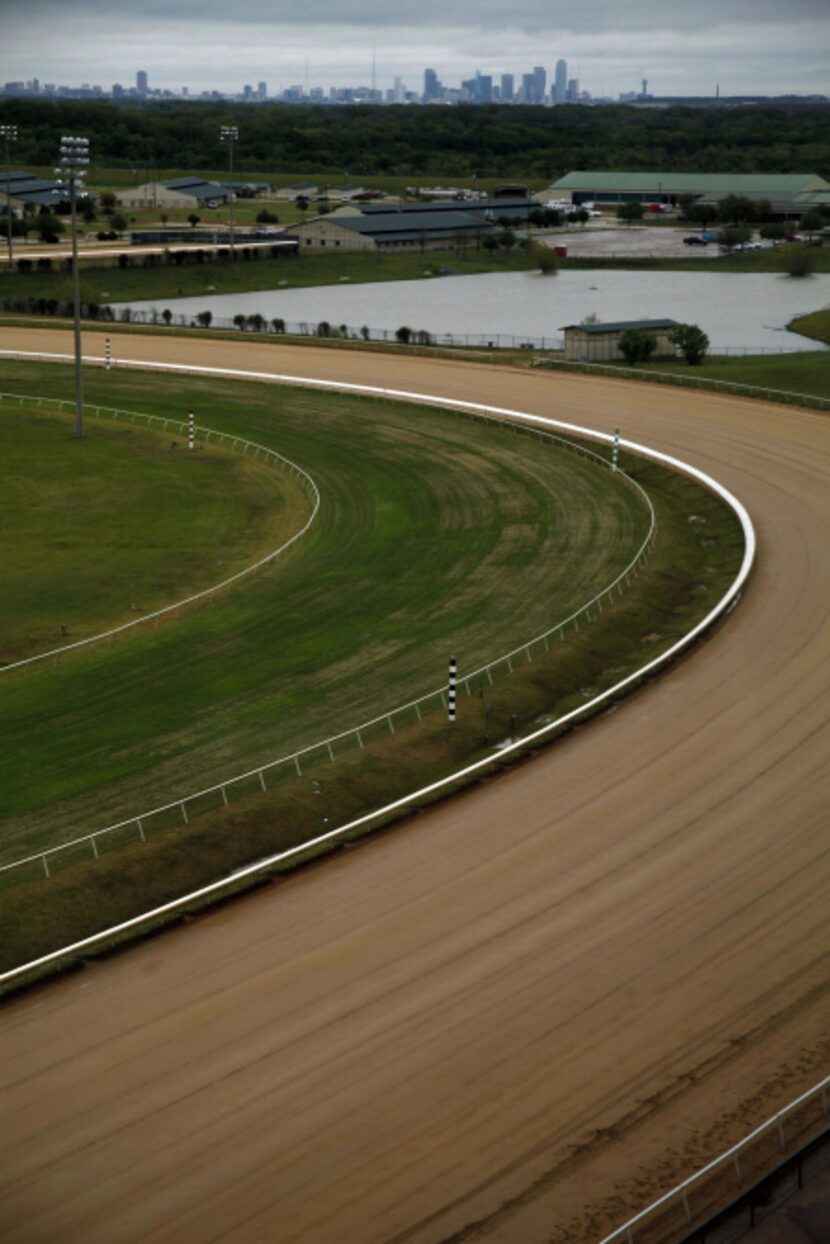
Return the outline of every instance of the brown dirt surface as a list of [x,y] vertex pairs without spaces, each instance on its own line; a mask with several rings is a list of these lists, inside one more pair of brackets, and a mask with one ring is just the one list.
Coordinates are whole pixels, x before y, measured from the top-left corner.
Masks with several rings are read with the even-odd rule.
[[[279,1241],[283,1244],[594,1241],[818,1080],[827,1066],[828,1024],[828,616],[830,605],[830,423],[820,414],[711,394],[584,377],[430,360],[254,344],[117,336],[116,354],[355,381],[519,407],[640,440],[709,470],[748,506],[759,535],[758,567],[739,607],[705,644],[627,702],[529,761],[362,845],[88,969],[9,1000],[0,1013],[0,1227],[5,1241],[99,1244]],[[67,350],[71,337],[58,331],[0,329],[0,348]],[[89,334],[86,349],[101,354],[102,337]]]

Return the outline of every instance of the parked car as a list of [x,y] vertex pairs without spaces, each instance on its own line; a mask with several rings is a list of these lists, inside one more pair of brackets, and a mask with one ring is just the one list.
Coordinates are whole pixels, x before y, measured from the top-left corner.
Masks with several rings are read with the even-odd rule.
[[683,238],[684,244],[691,246],[697,246],[695,245],[706,246],[709,240],[700,235],[690,235]]

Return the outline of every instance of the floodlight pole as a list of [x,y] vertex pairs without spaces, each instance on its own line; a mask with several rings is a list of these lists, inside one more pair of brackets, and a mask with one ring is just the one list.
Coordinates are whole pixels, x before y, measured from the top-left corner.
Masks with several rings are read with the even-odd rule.
[[69,190],[71,214],[74,338],[76,409],[72,434],[77,438],[83,438],[83,402],[82,357],[80,321],[80,294],[78,269],[76,200],[78,187],[83,184],[84,169],[89,163],[89,142],[85,137],[63,137],[61,143],[60,166],[55,172],[63,176],[63,186]]
[[3,124],[0,128],[0,136],[4,137],[5,145],[6,187],[6,217],[9,270],[11,270],[13,262],[12,219],[10,191],[10,145],[17,140],[18,131],[16,126]]
[[234,205],[235,197],[233,189],[233,157],[234,145],[238,140],[239,134],[238,127],[232,126],[221,126],[220,131],[220,139],[228,143],[229,159],[229,228],[231,257],[235,259],[234,228]]

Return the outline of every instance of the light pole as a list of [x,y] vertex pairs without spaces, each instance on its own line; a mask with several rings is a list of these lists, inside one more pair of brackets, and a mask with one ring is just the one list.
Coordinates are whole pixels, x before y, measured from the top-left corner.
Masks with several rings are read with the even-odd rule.
[[235,259],[234,242],[234,221],[233,208],[235,196],[233,189],[233,155],[234,145],[238,140],[239,134],[237,126],[221,126],[220,131],[220,139],[228,143],[229,159],[229,220],[231,257]]
[[76,198],[78,189],[83,187],[83,178],[89,162],[89,142],[87,138],[66,136],[61,139],[60,167],[54,171],[60,176],[62,189],[69,192],[71,213],[72,266],[73,288],[75,375],[76,401],[76,411],[72,434],[79,438],[83,437],[83,417],[82,360],[80,322],[80,296],[78,271]]
[[18,134],[17,127],[12,125],[2,125],[0,129],[0,135],[5,139],[6,189],[6,216],[9,269],[11,270],[13,259],[12,226],[12,215],[10,195],[10,144],[16,142]]

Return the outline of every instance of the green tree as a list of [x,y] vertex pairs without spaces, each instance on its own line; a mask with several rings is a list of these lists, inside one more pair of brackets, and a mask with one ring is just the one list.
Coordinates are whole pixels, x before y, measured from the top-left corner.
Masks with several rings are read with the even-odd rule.
[[55,216],[48,213],[44,213],[36,217],[35,223],[35,227],[40,236],[41,242],[49,244],[57,242],[60,235],[65,232],[65,227],[62,221]]
[[510,251],[517,245],[517,238],[515,233],[509,228],[502,228],[496,236],[496,241],[499,247],[506,252]]
[[630,226],[633,222],[642,220],[645,213],[645,209],[643,203],[638,201],[630,201],[619,204],[616,212],[617,218]]
[[782,241],[789,234],[789,227],[780,222],[765,223],[761,225],[758,232],[761,238],[776,243]]
[[187,220],[193,229],[200,221],[200,217],[194,211],[188,215]]
[[278,224],[279,218],[277,214],[267,209],[263,208],[256,216],[256,222],[262,224]]
[[400,343],[407,344],[410,342],[412,335],[412,331],[410,327],[406,326],[401,326],[396,331],[395,337]]
[[197,314],[196,319],[198,324],[202,327],[206,329],[210,327],[213,318],[211,310],[206,310]]
[[559,267],[559,259],[552,247],[532,241],[528,249],[530,257],[540,272],[544,275],[557,274]]
[[699,225],[704,231],[711,222],[715,220],[717,216],[717,212],[714,204],[709,204],[697,202],[691,206],[688,212],[687,218],[690,222]]
[[119,213],[114,213],[110,222],[112,227],[118,234],[122,234],[128,227],[128,223],[125,217]]
[[117,205],[117,199],[115,193],[111,191],[102,191],[99,196],[99,203],[103,211],[114,211]]
[[736,227],[753,221],[757,218],[756,206],[748,197],[737,195],[728,195],[719,201],[718,208],[718,219]]
[[658,346],[656,336],[647,330],[632,327],[624,330],[620,337],[618,345],[620,351],[630,366],[640,362],[647,362]]
[[164,309],[161,314],[163,320],[165,325],[169,327],[173,317],[172,311],[168,309]]
[[741,225],[729,226],[722,229],[718,232],[718,242],[721,248],[731,251],[741,246],[745,243],[750,240],[752,232],[748,224],[739,224]]
[[815,269],[817,265],[817,253],[815,248],[808,244],[788,244],[779,250],[779,260],[782,270],[792,277],[804,277],[810,275]]
[[824,226],[824,219],[821,212],[817,209],[811,209],[803,213],[799,223],[800,230],[806,233],[811,233],[821,231]]
[[699,365],[705,356],[709,346],[709,339],[707,335],[699,326],[692,324],[680,324],[669,333],[670,340],[681,352],[686,361],[691,365]]

